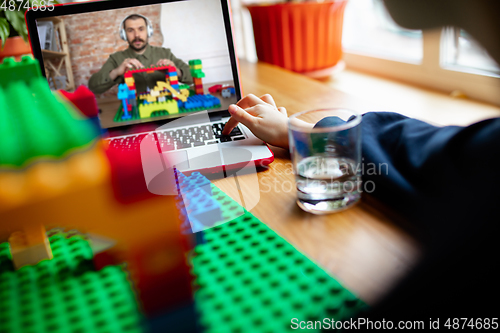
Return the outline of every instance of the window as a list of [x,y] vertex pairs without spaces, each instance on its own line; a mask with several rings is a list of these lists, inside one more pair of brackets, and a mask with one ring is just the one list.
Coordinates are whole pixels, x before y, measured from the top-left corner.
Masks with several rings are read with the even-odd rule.
[[441,64],[443,68],[448,68],[454,70],[475,73],[483,75],[489,75],[498,76],[500,73],[500,68],[481,45],[472,38],[465,30],[453,27],[449,27],[444,29],[442,33],[441,50]]
[[348,4],[344,16],[343,39],[343,46],[345,50],[350,50],[363,54],[417,64],[421,63],[423,56],[423,46],[422,31],[418,30],[410,30],[401,28],[394,22],[385,8],[382,0],[351,0]]
[[439,90],[448,93],[459,93],[478,100],[500,105],[500,70],[498,65],[491,59],[483,48],[464,30],[452,27],[430,31],[418,31],[403,29],[397,26],[386,11],[382,0],[350,0],[345,11],[343,37],[344,57],[347,67]]

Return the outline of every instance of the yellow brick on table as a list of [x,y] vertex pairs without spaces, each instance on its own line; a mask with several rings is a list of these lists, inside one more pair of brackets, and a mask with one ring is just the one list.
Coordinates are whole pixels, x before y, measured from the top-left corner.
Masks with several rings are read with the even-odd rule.
[[15,268],[18,269],[25,265],[33,264],[45,259],[52,259],[53,255],[50,246],[46,233],[45,227],[40,224],[27,224],[23,225],[23,231],[17,231],[11,234],[8,240],[9,244],[13,263]]

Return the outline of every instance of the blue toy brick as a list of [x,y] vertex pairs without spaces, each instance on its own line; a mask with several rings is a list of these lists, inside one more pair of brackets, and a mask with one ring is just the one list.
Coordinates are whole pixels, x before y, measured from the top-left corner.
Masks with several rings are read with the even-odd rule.
[[202,223],[193,218],[189,219],[188,215],[184,206],[184,204],[180,195],[178,198],[177,207],[179,211],[180,220],[182,221],[181,226],[181,233],[186,235],[189,234],[195,233],[203,229]]
[[128,87],[125,83],[121,84],[120,84],[118,88],[117,98],[121,100],[125,100],[129,98],[129,91],[130,91]]
[[205,94],[207,95],[197,95],[189,96],[186,103],[185,104],[185,108],[188,109],[201,108],[199,107],[208,108],[213,108],[220,105],[220,100],[216,97],[209,94]]
[[194,219],[198,221],[205,227],[211,227],[217,222],[221,221],[222,217],[220,208],[218,203],[208,194],[200,188],[196,188],[191,190],[185,191],[181,191],[182,196],[187,214],[190,220]]
[[179,191],[178,202],[178,207],[180,211],[182,221],[185,221],[181,228],[187,233],[191,232],[195,233],[210,227],[223,220],[221,209],[219,204],[212,196],[212,185],[210,181],[199,172],[193,172],[189,177],[176,170],[176,183]]
[[188,109],[193,109],[197,108],[202,107],[202,105],[201,101],[200,101],[193,97],[196,97],[194,96],[190,96],[185,103],[185,108]]
[[212,195],[211,182],[199,172],[193,172],[189,177],[180,172],[176,170],[177,182],[177,186],[180,191],[189,191],[195,188],[199,188],[206,192],[210,196]]
[[136,99],[136,91],[135,89],[133,90],[128,90],[128,98],[131,99]]

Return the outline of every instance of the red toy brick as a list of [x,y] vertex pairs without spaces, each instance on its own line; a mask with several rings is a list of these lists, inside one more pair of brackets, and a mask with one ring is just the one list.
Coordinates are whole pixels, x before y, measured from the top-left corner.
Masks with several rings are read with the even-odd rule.
[[220,91],[222,87],[223,86],[219,84],[211,86],[209,89],[208,89],[211,94],[213,94]]
[[77,108],[84,115],[88,118],[96,117],[98,114],[98,108],[95,96],[88,88],[82,85],[77,88],[74,93],[72,93],[62,90],[58,91]]

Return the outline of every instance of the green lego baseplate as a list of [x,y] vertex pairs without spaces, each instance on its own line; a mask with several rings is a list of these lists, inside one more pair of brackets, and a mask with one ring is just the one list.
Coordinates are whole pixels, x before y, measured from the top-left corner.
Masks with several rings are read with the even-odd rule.
[[204,231],[205,243],[195,246],[192,256],[192,269],[195,276],[195,304],[200,316],[200,323],[205,332],[291,332],[291,319],[296,317],[300,321],[313,321],[328,318],[343,320],[350,318],[367,308],[366,304],[343,286],[321,268],[223,192],[212,183],[212,196],[221,204],[223,219],[229,222]]
[[120,266],[108,266],[99,271],[94,270],[92,262],[92,251],[86,238],[82,234],[68,233],[55,229],[48,232],[49,239],[54,259],[44,260],[35,265],[23,267],[16,271],[13,267],[8,243],[0,243],[0,333],[76,332],[144,332],[143,319],[138,307],[135,295],[128,278],[128,273]]
[[138,109],[137,111],[137,106],[133,106],[132,109],[131,113],[130,111],[131,117],[130,119],[122,119],[123,113],[123,106],[121,103],[116,114],[113,120],[115,122],[123,122],[127,121],[136,120],[140,119]]

